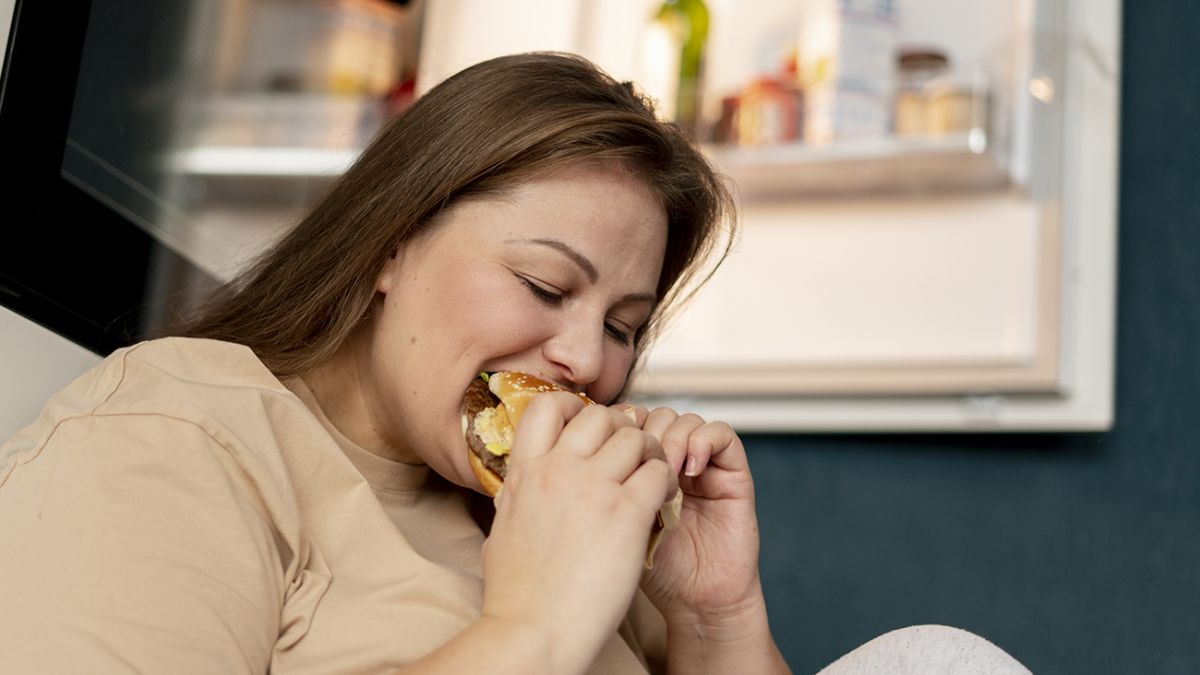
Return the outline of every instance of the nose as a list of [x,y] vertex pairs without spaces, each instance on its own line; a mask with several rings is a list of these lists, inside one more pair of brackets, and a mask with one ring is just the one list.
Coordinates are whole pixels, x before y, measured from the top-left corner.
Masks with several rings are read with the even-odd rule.
[[581,390],[597,380],[601,373],[603,358],[603,345],[604,335],[603,320],[594,323],[590,321],[576,321],[568,322],[550,339],[543,344],[543,353],[556,372],[555,376]]

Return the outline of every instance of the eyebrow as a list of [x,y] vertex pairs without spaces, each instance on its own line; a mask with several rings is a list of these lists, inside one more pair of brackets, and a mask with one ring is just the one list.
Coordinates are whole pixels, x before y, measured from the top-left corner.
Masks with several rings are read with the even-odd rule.
[[[577,265],[586,275],[590,282],[594,283],[599,279],[599,274],[595,266],[588,258],[565,242],[556,239],[546,238],[523,238],[521,239],[509,239],[504,243],[531,244],[545,246],[561,253]],[[622,300],[628,302],[647,302],[653,304],[658,301],[657,295],[645,293],[635,293],[623,296]]]
[[566,243],[559,240],[547,238],[533,238],[531,239],[512,239],[505,243],[535,244],[551,248],[563,254],[580,267],[593,284],[598,280],[599,274],[594,264],[584,255]]

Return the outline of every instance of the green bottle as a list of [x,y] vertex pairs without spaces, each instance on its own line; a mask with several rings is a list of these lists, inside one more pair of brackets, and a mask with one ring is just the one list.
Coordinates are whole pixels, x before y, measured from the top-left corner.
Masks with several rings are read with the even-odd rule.
[[678,39],[680,45],[679,80],[675,104],[675,122],[694,136],[700,123],[700,101],[706,44],[709,26],[709,12],[703,0],[664,0],[654,20],[665,24]]

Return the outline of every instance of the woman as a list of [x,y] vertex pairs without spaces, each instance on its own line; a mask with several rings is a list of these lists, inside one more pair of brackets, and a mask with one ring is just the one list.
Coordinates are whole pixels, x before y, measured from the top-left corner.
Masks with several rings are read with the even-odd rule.
[[[758,542],[751,479],[742,445],[729,426],[670,411],[587,405],[567,392],[540,395],[528,406],[513,446],[510,472],[492,518],[469,493],[481,489],[468,464],[458,409],[466,386],[482,371],[528,371],[607,405],[617,402],[638,356],[666,312],[700,276],[705,259],[726,249],[720,226],[731,213],[729,196],[700,155],[638,95],[577,57],[537,54],[500,58],[468,69],[429,92],[385,130],[315,210],[179,337],[151,341],[117,352],[50,401],[40,418],[0,450],[0,599],[0,658],[12,672],[553,672],[785,672],[771,635],[757,569]],[[654,513],[679,487],[684,491],[683,518],[643,575],[642,560]]]

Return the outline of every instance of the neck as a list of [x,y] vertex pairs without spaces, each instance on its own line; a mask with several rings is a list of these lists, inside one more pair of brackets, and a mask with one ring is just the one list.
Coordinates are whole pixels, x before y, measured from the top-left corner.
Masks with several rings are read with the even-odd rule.
[[369,386],[370,378],[362,376],[370,369],[370,340],[371,322],[367,321],[353,332],[328,361],[301,376],[312,392],[322,411],[339,432],[356,444],[374,454],[387,459],[413,464],[423,464],[422,460],[412,451],[387,441],[386,426],[378,421],[388,419],[381,403]]

